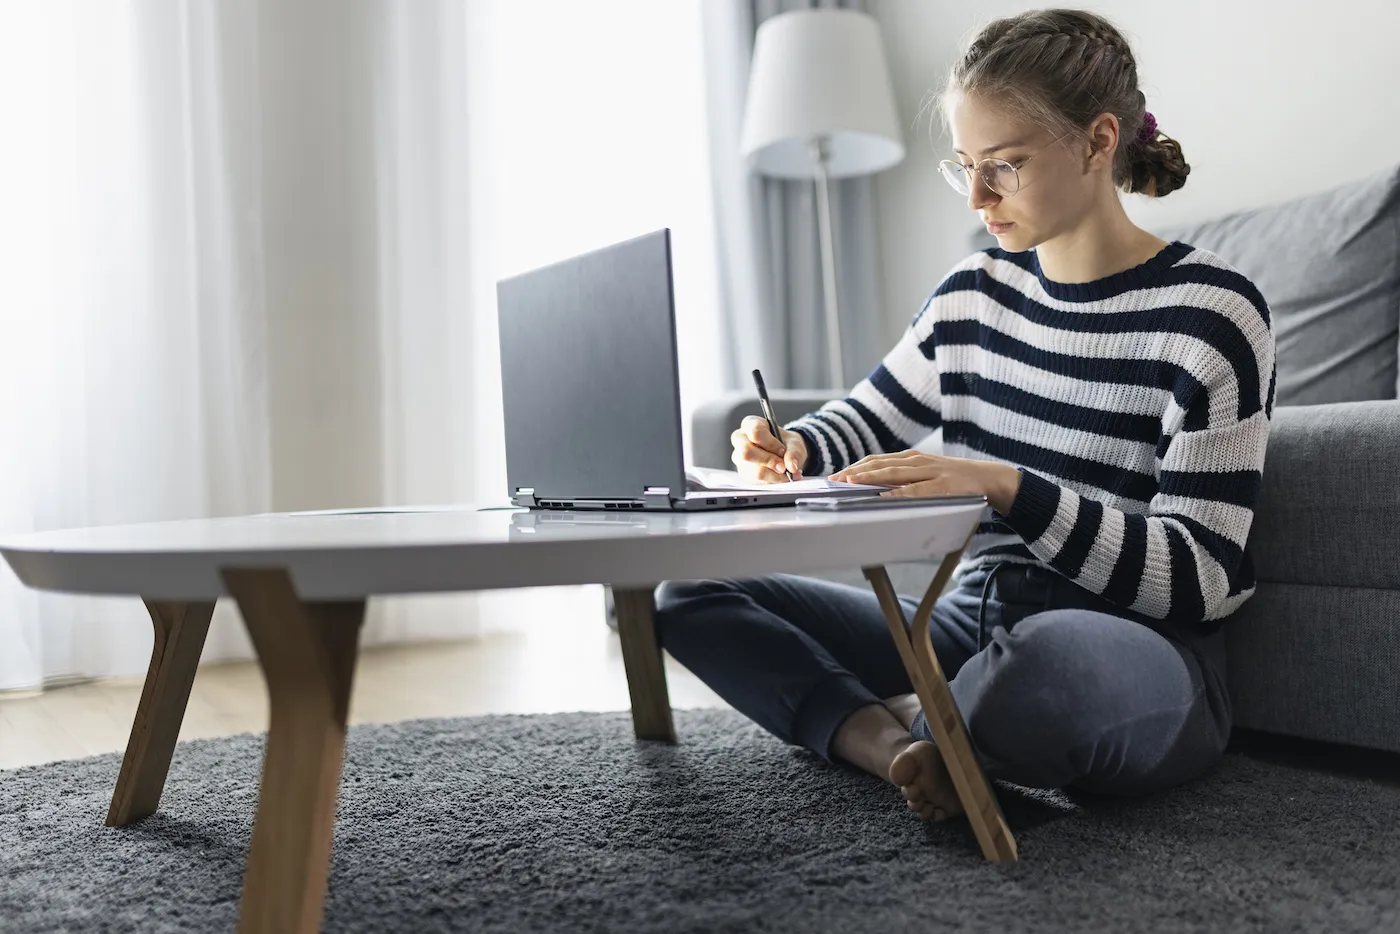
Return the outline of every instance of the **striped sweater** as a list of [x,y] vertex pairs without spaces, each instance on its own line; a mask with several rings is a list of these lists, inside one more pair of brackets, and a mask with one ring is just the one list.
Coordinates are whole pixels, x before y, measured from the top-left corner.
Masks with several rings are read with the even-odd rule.
[[1092,282],[1071,285],[1046,279],[1034,251],[1011,253],[995,247],[968,257],[946,277],[881,364],[848,395],[787,426],[803,435],[809,451],[808,475],[826,475],[871,454],[908,450],[941,427],[944,455],[1012,464],[1021,470],[1020,489],[1006,516],[988,507],[956,573],[997,562],[1038,563],[1121,607],[1149,617],[1214,627],[1254,593],[1253,565],[1245,548],[1261,477],[1275,388],[1274,346],[1268,305],[1251,282],[1211,252],[1175,241],[1142,265]]

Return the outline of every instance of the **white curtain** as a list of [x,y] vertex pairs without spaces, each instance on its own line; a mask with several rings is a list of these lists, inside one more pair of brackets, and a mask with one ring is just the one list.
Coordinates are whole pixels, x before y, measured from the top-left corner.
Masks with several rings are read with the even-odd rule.
[[[0,307],[0,532],[347,505],[500,501],[504,492],[493,284],[500,276],[663,225],[675,228],[681,338],[683,394],[688,411],[715,387],[717,341],[697,1],[616,0],[587,6],[562,0],[263,0],[224,4],[194,0],[48,0],[0,6],[0,200],[0,250],[6,270]],[[151,628],[139,601],[31,593],[0,562],[0,690],[29,689],[69,678],[139,674],[149,658]],[[372,602],[365,642],[466,636],[520,617],[523,604],[455,596]],[[250,649],[232,607],[220,604],[204,659],[247,657]],[[565,605],[595,609],[595,594]]]

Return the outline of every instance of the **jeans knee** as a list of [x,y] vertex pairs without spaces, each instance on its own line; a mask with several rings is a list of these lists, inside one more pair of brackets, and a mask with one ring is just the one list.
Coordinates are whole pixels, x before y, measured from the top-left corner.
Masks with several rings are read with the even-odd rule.
[[654,596],[657,613],[668,613],[695,599],[731,592],[734,588],[731,582],[716,580],[697,579],[699,580],[667,580],[656,587]]
[[995,746],[998,755],[1043,755],[1047,747],[1070,747],[1083,743],[1096,732],[1098,718],[1111,714],[1112,703],[1103,694],[1091,652],[1086,652],[1079,629],[1057,610],[1027,617],[1009,630],[995,630],[991,644],[959,674],[964,696],[958,698],[970,733],[980,742]]
[[1026,617],[1009,630],[1002,630],[994,634],[1000,638],[994,642],[1002,650],[999,664],[1022,680],[1043,681],[1090,674],[1085,663],[1092,653],[1088,651],[1080,614],[1074,611],[1052,610]]
[[1034,614],[1008,630],[994,630],[993,644],[966,664],[952,685],[974,743],[1000,777],[1035,787],[1059,787],[1072,782],[1089,783],[1106,790],[1139,792],[1174,784],[1217,762],[1219,749],[1214,729],[1190,731],[1198,692],[1181,653],[1158,635],[1134,622],[1095,612],[1068,610]]
[[654,596],[656,611],[654,615],[654,627],[658,643],[684,664],[695,652],[704,652],[712,639],[713,614],[705,611],[714,609],[714,598],[727,599],[740,593],[734,582],[700,579],[665,581],[657,587]]

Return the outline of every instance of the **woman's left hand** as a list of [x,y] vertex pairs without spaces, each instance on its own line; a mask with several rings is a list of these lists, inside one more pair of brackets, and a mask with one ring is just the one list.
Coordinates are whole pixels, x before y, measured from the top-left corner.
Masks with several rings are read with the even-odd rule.
[[942,456],[911,449],[899,453],[872,455],[829,477],[836,481],[887,485],[895,488],[880,494],[887,496],[911,497],[966,494],[987,496],[990,505],[1001,514],[1007,514],[1019,488],[1020,472],[1014,467],[999,463]]

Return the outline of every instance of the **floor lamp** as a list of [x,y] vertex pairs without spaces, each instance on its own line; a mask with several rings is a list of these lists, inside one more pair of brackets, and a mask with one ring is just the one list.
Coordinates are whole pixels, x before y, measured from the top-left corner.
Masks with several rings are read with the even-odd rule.
[[786,179],[814,179],[815,186],[830,376],[837,388],[847,389],[841,343],[837,274],[829,198],[829,180],[878,172],[901,162],[905,151],[878,25],[871,16],[852,10],[826,8],[798,10],[769,17],[756,31],[740,148],[750,167],[766,175]]

